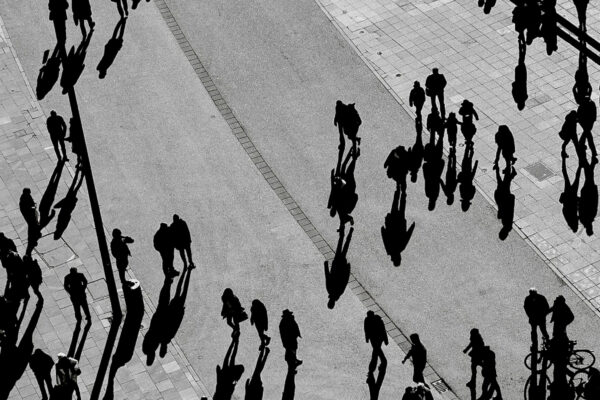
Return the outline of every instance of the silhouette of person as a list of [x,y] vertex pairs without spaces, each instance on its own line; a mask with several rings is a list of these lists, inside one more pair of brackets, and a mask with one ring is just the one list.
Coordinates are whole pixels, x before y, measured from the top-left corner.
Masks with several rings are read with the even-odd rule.
[[524,40],[522,40],[522,35],[520,35],[518,43],[519,47],[519,57],[517,66],[515,68],[515,80],[512,84],[512,95],[515,102],[519,110],[523,110],[525,106],[526,100],[528,99],[527,84],[527,70],[525,62],[526,50],[526,46]]
[[544,339],[548,340],[549,336],[546,329],[546,316],[549,311],[549,305],[545,297],[537,292],[537,289],[533,287],[529,289],[529,294],[525,299],[524,304],[524,308],[529,320],[531,328],[532,343],[537,336],[537,328],[539,327]]
[[[381,229],[382,237],[387,254],[390,256],[394,266],[400,266],[402,258],[401,256],[412,236],[415,226],[415,221],[407,228],[407,222],[405,214],[406,204],[406,192],[401,192],[397,188],[395,192],[391,211],[385,216],[385,225]],[[398,206],[400,198],[400,205]]]
[[297,358],[298,338],[301,338],[301,334],[292,312],[286,308],[282,313],[282,317],[279,325],[279,329],[282,343],[285,350],[285,359],[290,368],[295,368],[303,363],[303,361]]
[[24,188],[20,197],[19,206],[21,213],[28,225],[34,224],[36,225],[38,224],[38,220],[36,204],[31,195],[31,190],[28,188]]
[[237,297],[233,293],[232,289],[226,288],[221,297],[223,304],[221,312],[221,316],[226,320],[228,325],[233,329],[232,335],[233,339],[239,337],[240,331],[239,324],[249,318]]
[[578,105],[582,104],[590,98],[592,93],[592,88],[590,83],[585,60],[580,58],[579,67],[575,74],[575,83],[572,89],[573,95],[575,100]]
[[[5,294],[7,298],[14,297],[13,295],[15,284],[17,288],[18,286],[17,281],[19,280],[19,276],[24,273],[21,258],[17,252],[10,249],[5,249],[2,256],[2,266],[6,269],[7,273],[7,280],[5,290]],[[17,293],[19,295],[15,296],[20,299],[21,295]]]
[[410,91],[409,98],[409,103],[410,107],[416,107],[416,115],[418,120],[421,120],[422,116],[421,112],[425,101],[425,92],[418,81],[414,81],[413,89]]
[[[59,115],[57,115],[56,111],[52,110],[47,120],[47,129],[50,135],[51,140],[58,160],[68,161],[67,153],[66,152],[64,139],[65,139],[67,128],[66,124],[63,118]],[[62,157],[59,149],[59,144],[62,151]]]
[[349,151],[341,167],[339,175],[335,175],[332,169],[331,182],[332,188],[330,202],[331,209],[330,214],[333,217],[337,211],[340,219],[340,226],[345,225],[348,221],[353,226],[354,220],[351,214],[357,204],[358,198],[356,191],[356,182],[354,176],[356,161],[360,154],[360,149],[352,147]]
[[67,292],[68,293],[73,304],[77,321],[81,321],[81,308],[84,311],[86,320],[90,320],[91,318],[87,301],[86,290],[88,281],[82,273],[78,272],[77,267],[72,267],[69,274],[66,275],[64,279],[64,287]]
[[443,172],[445,163],[443,159],[443,132],[442,130],[436,144],[434,130],[431,130],[430,137],[430,142],[425,146],[424,153],[424,158],[425,162],[423,166],[423,174],[425,182],[425,194],[429,200],[428,207],[428,211],[434,211],[436,202],[439,196],[441,176]]
[[455,112],[450,112],[448,117],[444,123],[444,127],[447,135],[449,144],[451,148],[454,148],[456,145],[458,125],[462,123],[457,120]]
[[64,139],[67,141],[71,142],[71,150],[77,157],[77,164],[82,164],[83,148],[83,132],[80,121],[74,118],[70,118],[70,126],[69,128],[70,132],[70,136]]
[[76,166],[76,173],[65,197],[54,205],[54,209],[59,208],[59,215],[58,213],[56,228],[53,236],[55,240],[58,240],[62,235],[66,229],[71,219],[72,213],[74,210],[78,201],[77,194],[83,183],[84,174],[82,170],[82,166],[78,163]]
[[[417,395],[416,391],[416,388],[414,388],[411,386],[407,386],[403,395],[402,400],[423,400]],[[483,0],[479,0],[481,1]]]
[[49,58],[50,53],[47,49],[43,55],[43,64],[39,71],[37,80],[36,91],[37,100],[42,100],[52,88],[58,79],[60,68],[61,59],[60,56],[60,47],[57,45],[54,49],[52,54]]
[[41,228],[37,223],[28,225],[27,235],[28,241],[25,253],[27,255],[31,255],[33,251],[38,244],[38,242],[41,237]]
[[334,126],[338,127],[339,135],[339,139],[340,145],[339,143],[338,149],[343,150],[345,147],[344,128],[347,123],[346,106],[341,100],[337,100],[336,103],[334,121]]
[[66,11],[69,6],[67,0],[49,0],[48,8],[50,12],[49,14],[49,18],[53,23],[56,35],[57,41],[57,45],[59,49],[63,49],[66,42],[66,25],[67,15]]
[[388,177],[396,181],[397,185],[399,185],[403,191],[406,190],[406,177],[408,173],[409,163],[409,156],[404,146],[399,146],[392,150],[384,163],[384,168],[386,168],[386,172]]
[[552,307],[549,309],[549,313],[552,313],[551,322],[553,322],[553,337],[563,336],[567,337],[566,329],[568,325],[574,321],[574,316],[571,310],[566,303],[565,299],[562,295],[558,295],[555,300]]
[[474,135],[475,135],[477,130],[473,121],[473,117],[477,120],[479,120],[478,115],[474,108],[473,103],[465,99],[462,103],[459,109],[459,113],[462,117],[461,128],[461,132],[465,139],[467,145],[472,144]]
[[105,46],[104,54],[97,67],[100,79],[104,79],[108,69],[111,66],[123,44],[123,38],[126,22],[126,18],[123,17],[121,2],[125,5],[125,14],[127,14],[127,0],[113,0],[117,3],[121,17],[114,29],[113,34]]
[[92,19],[92,12],[89,0],[72,0],[72,6],[73,18],[75,25],[79,25],[83,36],[86,37],[86,30],[84,25],[84,21],[88,22],[90,30],[93,31],[95,24]]
[[403,364],[410,358],[413,364],[413,381],[416,383],[424,383],[424,379],[423,372],[425,368],[427,361],[427,353],[425,348],[421,342],[418,334],[414,333],[410,335],[410,340],[412,344],[411,348],[401,363]]
[[266,308],[264,304],[260,300],[256,299],[252,301],[250,310],[251,312],[250,319],[250,323],[255,326],[258,334],[261,341],[259,348],[262,351],[264,347],[269,345],[270,341],[270,337],[265,334],[268,329],[268,316]]
[[64,164],[64,160],[59,160],[53,172],[46,189],[40,201],[39,208],[39,228],[42,229],[47,226],[54,217],[57,212],[52,208],[60,180],[60,178]]
[[216,370],[217,376],[217,380],[215,392],[213,396],[213,400],[230,400],[234,392],[237,383],[241,377],[244,371],[244,365],[235,364],[235,358],[237,354],[239,341],[236,336],[232,341],[228,349],[223,362],[223,368],[217,365]]
[[515,162],[518,159],[514,157],[515,147],[514,137],[513,137],[512,133],[506,125],[500,125],[497,132],[495,136],[495,141],[497,145],[497,150],[494,162],[494,169],[498,169],[498,164],[499,158],[501,153],[506,162],[506,170],[508,171]]
[[469,382],[465,385],[470,388],[473,392],[476,386],[477,368],[478,366],[482,366],[482,361],[484,354],[484,348],[485,344],[483,339],[477,328],[472,328],[470,332],[470,338],[468,346],[463,350],[463,353],[467,354],[467,351],[471,359],[471,378]]
[[497,380],[496,363],[495,354],[488,346],[484,346],[483,353],[482,375],[483,379],[482,388],[482,395],[480,396],[480,400],[491,399],[495,392],[496,394],[496,399],[502,399],[500,388]]
[[527,30],[526,39],[527,46],[531,44],[535,38],[540,36],[541,15],[541,11],[540,6],[536,0],[524,0],[525,20]]
[[338,243],[335,254],[330,267],[328,261],[324,261],[324,268],[326,284],[329,299],[328,302],[328,308],[333,309],[336,303],[344,292],[349,280],[351,267],[350,263],[347,260],[347,254],[354,229],[350,228],[350,230],[344,246],[344,231],[343,225],[339,231]]
[[525,31],[527,27],[526,20],[527,17],[526,14],[527,11],[525,5],[525,0],[515,0],[515,7],[512,13],[513,14],[512,21],[515,26],[515,30],[518,34],[519,40],[521,42],[525,42]]
[[427,400],[433,400],[433,395],[431,394],[431,390],[425,384],[421,382],[419,382],[416,387],[415,389],[415,393],[418,399]]
[[353,147],[355,150],[358,144],[360,146],[361,138],[357,136],[359,128],[362,122],[360,117],[355,107],[355,103],[350,103],[346,105],[345,116],[344,132],[347,136],[353,143]]
[[149,328],[144,338],[142,345],[142,352],[147,356],[146,363],[148,366],[152,365],[156,356],[156,350],[163,341],[169,320],[168,311],[169,313],[170,291],[172,280],[170,279],[165,279],[159,295],[158,303],[155,311],[151,319]]
[[586,139],[592,153],[592,158],[595,159],[597,158],[596,148],[593,141],[592,134],[592,129],[597,117],[597,109],[594,101],[589,98],[584,98],[586,99],[582,99],[577,111],[577,115],[578,121],[583,130],[581,142]]
[[80,391],[77,384],[77,377],[81,372],[78,366],[78,362],[76,359],[69,357],[63,353],[58,353],[58,359],[55,366],[57,389],[55,386],[55,392],[58,388],[63,394],[65,399],[70,399],[72,395],[73,391],[75,391],[78,400],[81,400]]
[[444,88],[445,89],[447,83],[444,75],[439,73],[437,68],[432,68],[432,74],[427,77],[425,85],[425,91],[426,95],[430,97],[432,106],[432,110],[437,109],[436,102],[436,97],[438,100],[442,119],[446,118],[445,117]]
[[439,133],[443,126],[443,121],[440,117],[437,109],[433,108],[430,114],[428,114],[426,124],[426,128],[430,133],[432,135],[436,133]]
[[269,347],[261,347],[257,361],[252,377],[247,379],[245,385],[245,395],[244,400],[262,400],[263,398],[264,389],[263,384],[261,378],[261,373],[264,368],[268,356],[270,351]]
[[589,0],[573,0],[577,12],[579,24],[580,29],[584,32],[587,30],[586,23],[586,19],[587,7]]
[[464,152],[461,166],[461,170],[458,175],[457,179],[459,183],[459,190],[461,197],[461,208],[465,213],[470,208],[471,202],[474,197],[476,191],[473,182],[478,166],[478,161],[477,159],[473,165],[472,159],[474,154],[473,145],[467,145]]
[[[54,362],[51,356],[47,354],[38,348],[32,354],[29,361],[29,365],[38,383],[42,396],[42,400],[48,400],[48,393],[52,393],[53,387],[51,376],[51,370],[54,365]],[[46,386],[48,389],[46,392]]]
[[542,3],[542,7],[544,11],[543,15],[541,17],[541,29],[540,27],[541,34],[546,44],[546,49],[548,56],[558,49],[557,42],[556,10],[556,0],[546,0]]
[[447,205],[452,205],[454,201],[454,193],[456,189],[458,184],[456,164],[456,148],[451,146],[448,157],[448,162],[446,170],[445,181],[440,180],[440,184],[443,191],[447,198]]
[[415,142],[412,147],[408,151],[409,169],[411,177],[411,182],[416,183],[418,177],[418,173],[421,167],[423,161],[424,153],[424,149],[422,139],[422,125],[420,121],[415,122],[416,130],[416,138]]
[[366,343],[371,343],[372,349],[372,354],[369,366],[369,371],[374,371],[377,364],[377,360],[379,359],[381,363],[386,363],[387,360],[382,350],[382,344],[388,345],[388,337],[382,318],[369,309],[364,321],[364,330]]
[[131,254],[128,244],[134,243],[134,241],[131,237],[123,236],[119,229],[113,229],[112,234],[113,238],[111,242],[111,253],[116,261],[116,266],[118,270],[121,282],[125,282],[125,272],[128,266],[129,262],[129,257]]
[[[583,153],[579,158],[580,160],[580,165],[583,169],[585,178],[583,186],[582,186],[578,204],[579,220],[586,230],[588,236],[593,236],[593,223],[598,211],[598,188],[595,182],[595,178],[594,171],[595,167],[598,163],[598,159],[593,157],[591,163],[588,162]],[[581,143],[579,147],[584,147]],[[582,136],[581,141],[585,140]]]
[[504,170],[504,179],[501,178],[499,170],[496,168],[496,173],[497,187],[494,193],[494,197],[498,208],[497,218],[501,220],[503,226],[499,234],[500,240],[505,240],[512,229],[512,227],[514,216],[515,196],[511,192],[510,188],[512,181],[517,174],[512,166],[509,170]]
[[387,366],[387,361],[385,358],[381,360],[379,367],[379,372],[376,380],[375,378],[373,369],[368,371],[366,383],[367,383],[369,388],[370,400],[378,400],[381,387],[386,374]]
[[26,254],[23,258],[23,262],[22,264],[26,274],[29,284],[38,298],[42,298],[39,288],[43,280],[42,275],[41,269],[37,260],[32,259],[32,257]]
[[[92,30],[88,36],[84,35],[82,40],[76,51],[74,46],[72,46],[63,62],[63,71],[60,83],[63,89],[61,93],[65,94],[75,86],[85,67],[85,60],[87,49],[91,41],[93,32]],[[83,27],[83,22],[81,22],[81,26]],[[81,0],[86,1],[88,0]]]
[[162,260],[162,267],[165,278],[171,278],[180,274],[178,271],[174,269],[173,265],[174,257],[174,251],[175,247],[173,241],[173,234],[166,223],[161,223],[159,229],[155,234],[153,240],[154,248],[160,253]]
[[192,260],[191,245],[191,235],[187,223],[176,214],[173,214],[173,221],[170,226],[173,237],[173,242],[175,247],[179,252],[185,269],[188,265],[192,270],[195,266]]
[[568,154],[566,152],[566,148],[569,142],[572,142],[575,147],[578,143],[577,134],[577,112],[573,110],[566,115],[565,120],[559,133],[559,137],[563,140],[561,155],[562,158],[568,158]]
[[[564,188],[559,198],[559,202],[562,204],[562,211],[564,218],[568,225],[575,234],[578,230],[579,221],[578,216],[578,203],[579,199],[578,195],[580,178],[582,168],[581,163],[578,167],[576,172],[575,179],[571,183],[566,165],[566,159],[567,155],[563,151],[562,158],[562,169],[564,184]],[[577,147],[577,138],[574,143]]]
[[180,276],[176,291],[168,306],[167,318],[168,318],[164,335],[162,336],[160,352],[159,355],[163,359],[167,352],[168,345],[174,338],[182,323],[185,311],[185,303],[189,287],[189,283],[191,274],[191,269],[185,267],[181,276]]

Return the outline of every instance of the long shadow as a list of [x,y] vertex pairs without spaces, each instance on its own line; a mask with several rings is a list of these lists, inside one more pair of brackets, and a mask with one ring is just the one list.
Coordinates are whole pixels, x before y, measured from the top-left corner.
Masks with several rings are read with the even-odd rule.
[[59,78],[61,60],[60,53],[60,48],[57,44],[49,58],[50,49],[45,51],[43,57],[43,64],[39,71],[37,80],[36,91],[37,100],[42,100],[51,90]]
[[[108,69],[114,61],[123,44],[123,37],[126,23],[127,19],[122,16],[114,28],[113,34],[105,46],[104,54],[97,67],[97,69],[99,72],[99,78],[104,79],[106,75]],[[117,0],[118,5],[120,0]]]
[[466,145],[461,166],[461,170],[458,176],[459,186],[459,190],[461,197],[461,208],[465,213],[469,209],[475,194],[475,188],[473,182],[476,172],[478,164],[478,160],[477,159],[473,165],[473,160],[474,152],[472,143]]
[[358,201],[358,195],[356,192],[356,182],[354,176],[356,161],[360,154],[360,149],[352,147],[349,151],[337,174],[332,171],[331,180],[331,190],[330,199],[328,207],[331,209],[330,214],[333,217],[337,213],[340,219],[340,227],[349,221],[352,226],[354,221],[351,215]]
[[90,31],[90,33],[82,38],[82,40],[76,49],[72,46],[67,55],[65,60],[63,60],[63,71],[60,82],[62,89],[63,87],[62,93],[65,94],[75,86],[85,67],[85,60],[87,49],[88,48],[94,31]]
[[52,208],[54,202],[60,179],[65,162],[62,159],[58,161],[50,179],[46,189],[40,201],[39,206],[40,221],[39,223],[40,229],[42,229],[49,224],[49,223],[54,217],[56,213]]
[[158,304],[151,320],[149,328],[144,338],[142,346],[143,353],[147,356],[147,365],[149,366],[153,364],[156,355],[155,353],[163,339],[167,328],[167,321],[169,320],[168,311],[169,313],[170,292],[172,281],[171,279],[165,279],[159,297]]
[[[423,174],[425,182],[425,193],[428,200],[428,210],[433,211],[439,196],[441,176],[443,172],[445,163],[443,159],[443,129],[441,129],[439,124],[436,122],[430,131],[430,139],[424,150],[424,157]],[[435,136],[438,132],[438,138],[436,143]]]
[[579,220],[584,227],[588,236],[594,235],[593,224],[598,211],[598,187],[595,183],[594,169],[598,163],[598,159],[592,158],[591,164],[584,155],[580,160],[580,164],[583,169],[585,178],[583,186],[582,185],[579,201]]
[[566,153],[563,153],[562,158],[562,171],[564,183],[563,191],[560,196],[559,201],[562,205],[562,213],[567,224],[575,234],[578,230],[579,225],[578,212],[578,196],[580,177],[582,169],[581,163],[578,167],[574,179],[571,183],[566,165]]
[[455,196],[454,194],[458,185],[457,173],[456,147],[451,147],[449,152],[447,165],[446,170],[445,181],[440,180],[441,188],[445,195],[447,199],[447,205],[453,205]]
[[387,369],[387,360],[383,359],[379,366],[379,370],[377,378],[375,379],[373,370],[369,370],[366,383],[368,384],[370,396],[370,400],[378,400],[380,391]]
[[264,391],[263,383],[261,379],[261,373],[264,368],[268,356],[270,351],[269,347],[263,347],[260,351],[252,377],[246,380],[245,388],[246,390],[244,400],[262,400]]
[[558,49],[557,42],[556,4],[556,0],[545,0],[542,4],[543,13],[541,21],[541,34],[543,38],[546,45],[546,49],[548,56]]
[[192,269],[185,267],[180,275],[176,291],[167,308],[166,321],[166,328],[160,342],[160,350],[159,354],[162,359],[165,356],[167,352],[168,343],[174,338],[182,322],[185,311],[185,303],[189,287],[191,273]]
[[347,254],[354,229],[351,227],[344,245],[344,226],[342,225],[339,230],[339,237],[335,255],[330,268],[328,261],[324,261],[324,267],[326,286],[329,298],[328,303],[328,308],[333,309],[336,303],[344,292],[349,280],[351,266],[347,259]]
[[144,304],[141,289],[138,282],[127,281],[123,287],[126,306],[127,311],[117,346],[112,358],[112,362],[110,367],[107,385],[105,394],[103,398],[106,400],[112,400],[114,397],[114,380],[117,373],[118,369],[124,366],[132,359],[140,330],[144,313]]
[[415,143],[410,147],[408,151],[409,165],[409,170],[411,178],[411,182],[416,183],[418,178],[418,173],[421,167],[423,161],[424,153],[424,148],[422,138],[422,123],[420,119],[415,121],[416,136]]
[[282,395],[282,400],[294,400],[295,394],[295,376],[297,373],[297,367],[293,361],[288,361],[288,367],[286,376],[284,384],[284,387]]
[[83,350],[87,336],[91,327],[91,320],[88,320],[85,325],[80,339],[79,334],[81,331],[81,321],[77,321],[75,329],[73,333],[71,343],[68,352],[67,356],[79,360],[83,352]]
[[3,376],[0,380],[0,399],[7,399],[16,383],[21,377],[26,369],[34,349],[33,340],[33,334],[38,322],[43,306],[43,299],[38,299],[35,309],[25,331],[22,336],[18,346],[16,344],[16,336],[11,339],[8,338],[3,341],[0,353],[0,376]]
[[512,226],[514,218],[515,196],[511,192],[511,184],[514,178],[517,174],[513,166],[509,170],[504,170],[503,172],[504,178],[501,177],[499,169],[498,167],[495,171],[496,173],[497,187],[494,193],[494,196],[498,209],[497,217],[502,221],[502,227],[499,233],[499,237],[501,240],[505,240],[512,229]]
[[237,383],[241,377],[244,371],[244,366],[240,364],[235,364],[235,358],[237,353],[239,341],[238,337],[234,337],[227,351],[223,361],[223,365],[221,368],[218,364],[216,368],[217,378],[217,382],[215,392],[213,396],[213,400],[230,400],[232,397]]
[[55,204],[54,208],[59,208],[60,210],[58,214],[56,228],[54,234],[54,239],[58,240],[62,235],[66,229],[71,219],[72,212],[74,211],[77,201],[77,194],[83,182],[84,176],[83,170],[81,164],[77,164],[76,168],[76,172],[71,184],[65,197],[57,203]]
[[519,50],[518,63],[515,69],[515,80],[512,84],[512,96],[519,110],[523,110],[528,97],[527,86],[527,68],[525,63],[526,51],[526,46],[523,34],[521,33],[518,38],[518,46]]
[[415,221],[407,228],[407,222],[405,214],[406,204],[406,193],[397,187],[394,193],[394,197],[390,213],[385,216],[385,224],[381,229],[381,233],[385,249],[387,253],[391,258],[393,265],[397,267],[401,265],[401,255],[407,246],[410,240],[415,227]]

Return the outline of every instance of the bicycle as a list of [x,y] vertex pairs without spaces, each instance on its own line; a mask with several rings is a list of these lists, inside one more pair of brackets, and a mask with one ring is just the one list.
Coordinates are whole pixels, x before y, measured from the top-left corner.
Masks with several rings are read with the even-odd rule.
[[[575,350],[574,348],[577,343],[576,341],[569,341],[568,353],[569,353],[568,365],[576,371],[581,371],[586,369],[593,365],[595,361],[595,356],[591,350],[579,349]],[[546,368],[549,368],[552,364],[552,358],[548,356],[551,350],[548,340],[543,342],[542,348],[539,352],[539,356],[537,362],[537,370],[541,369],[542,361],[547,360]],[[532,352],[526,356],[524,362],[525,366],[531,371],[531,364]]]

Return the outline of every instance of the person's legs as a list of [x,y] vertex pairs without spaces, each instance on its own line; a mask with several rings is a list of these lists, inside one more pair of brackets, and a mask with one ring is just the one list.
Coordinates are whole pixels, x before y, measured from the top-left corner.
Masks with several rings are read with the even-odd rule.
[[194,268],[195,266],[193,262],[191,248],[191,244],[189,244],[185,247],[185,251],[187,255],[188,263],[188,264],[190,268]]
[[78,19],[80,28],[82,33],[82,35],[84,38],[87,34],[84,24],[84,20],[82,19]]
[[86,320],[91,320],[91,319],[88,302],[86,296],[80,303],[86,317]]
[[[61,160],[61,155],[59,151],[59,141],[51,137],[51,140],[58,160]],[[63,147],[64,149],[64,145],[63,143]]]
[[546,322],[545,317],[543,320],[539,322],[540,331],[541,331],[544,338],[547,339],[549,338],[549,336],[547,332],[546,326]]
[[440,105],[440,114],[442,119],[445,119],[445,109],[444,94],[442,90],[441,92],[437,94]]
[[80,312],[81,303],[77,300],[72,297],[71,296],[71,300],[74,308],[76,320],[79,321],[81,320],[81,310]]
[[185,251],[185,249],[183,248],[178,248],[179,252],[183,265],[184,269],[187,268],[188,263],[187,262]]
[[48,399],[48,395],[45,389],[44,379],[39,375],[35,373],[33,374],[35,375],[38,385],[39,385],[42,396],[42,400],[46,400]]

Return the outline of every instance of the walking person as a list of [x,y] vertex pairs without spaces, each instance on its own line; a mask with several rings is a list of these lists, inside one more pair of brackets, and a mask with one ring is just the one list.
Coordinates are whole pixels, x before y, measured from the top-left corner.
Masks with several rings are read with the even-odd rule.
[[422,115],[421,111],[425,102],[425,92],[418,81],[415,81],[412,89],[409,95],[409,103],[410,107],[415,107],[416,109],[417,120],[422,120]]
[[294,313],[287,309],[283,311],[281,321],[279,325],[280,334],[283,346],[285,349],[285,359],[289,367],[293,369],[302,364],[304,361],[297,359],[298,338],[301,338],[301,334],[293,314]]
[[473,145],[473,138],[477,130],[472,118],[475,118],[475,120],[479,120],[477,112],[475,111],[473,103],[465,99],[462,103],[458,113],[462,116],[461,128],[461,132],[465,139],[466,145]]
[[83,309],[86,320],[90,320],[91,318],[87,301],[86,290],[88,282],[84,275],[78,271],[76,267],[72,267],[69,274],[66,275],[64,281],[64,287],[69,295],[74,307],[76,319],[77,321],[81,321],[81,309]]
[[437,68],[432,68],[432,74],[427,77],[425,85],[425,91],[426,95],[430,97],[432,106],[432,110],[437,109],[435,99],[437,98],[439,102],[440,111],[442,120],[446,118],[445,117],[444,89],[445,89],[447,83],[444,75],[439,73]]
[[81,400],[80,392],[77,383],[77,376],[81,374],[81,370],[78,366],[78,361],[75,359],[67,356],[63,353],[59,353],[55,368],[56,376],[56,381],[55,394],[58,389],[60,395],[56,397],[60,399],[71,399],[73,391],[75,391],[78,400]]
[[574,315],[573,313],[566,303],[565,299],[562,295],[558,295],[555,300],[552,307],[549,309],[549,313],[552,313],[551,322],[553,322],[553,337],[563,336],[564,337],[568,337],[566,329],[568,325],[574,321]]
[[155,234],[153,240],[154,248],[160,253],[162,261],[162,267],[165,278],[170,278],[179,275],[179,271],[175,270],[173,266],[174,258],[174,251],[175,247],[173,241],[172,232],[166,223],[161,223],[159,229]]
[[111,252],[116,261],[116,266],[118,270],[121,281],[123,283],[126,281],[125,276],[125,272],[128,266],[128,260],[131,254],[128,244],[134,243],[134,240],[130,237],[126,236],[122,236],[121,230],[117,229],[113,229],[112,236],[113,238],[111,242]]
[[31,195],[31,190],[28,188],[24,188],[20,197],[19,204],[20,211],[28,225],[38,224],[38,215],[36,204],[34,200]]
[[53,358],[38,348],[33,353],[29,361],[29,365],[38,383],[42,396],[42,400],[48,400],[48,394],[52,394],[53,390],[53,387],[51,375],[51,370],[54,365]]
[[424,383],[424,379],[423,372],[425,368],[427,361],[427,353],[425,348],[421,342],[418,334],[414,333],[410,335],[410,340],[412,343],[411,349],[409,351],[406,355],[402,362],[403,365],[407,359],[411,358],[413,365],[413,381],[416,383]]
[[83,36],[85,38],[87,34],[84,24],[84,21],[87,21],[89,26],[90,30],[93,31],[95,24],[92,19],[92,12],[89,0],[72,0],[72,6],[73,18],[75,25],[79,25]]
[[371,342],[372,350],[372,354],[369,366],[369,371],[374,371],[376,367],[378,358],[382,364],[387,363],[387,360],[382,350],[382,344],[388,345],[388,338],[382,318],[371,310],[368,310],[366,318],[365,316],[364,325],[365,339],[367,343]]
[[33,259],[30,255],[25,255],[23,258],[23,267],[25,270],[29,284],[32,288],[37,297],[40,299],[42,298],[39,288],[43,280],[42,276],[42,272],[40,267],[38,261]]
[[269,345],[271,338],[264,333],[268,330],[268,316],[266,308],[260,300],[256,299],[252,301],[252,304],[250,309],[251,313],[250,318],[250,323],[255,326],[259,336],[261,343],[258,350],[262,351],[265,347]]
[[529,291],[529,295],[525,299],[524,304],[524,308],[529,320],[531,328],[532,343],[537,335],[537,328],[539,328],[545,340],[550,339],[546,329],[546,317],[549,311],[549,305],[546,298],[542,295],[538,293],[536,288],[532,287]]
[[511,166],[516,162],[517,158],[514,157],[515,149],[515,144],[513,135],[509,128],[505,125],[500,125],[497,132],[495,136],[495,141],[497,145],[497,150],[494,162],[494,170],[498,170],[498,164],[499,158],[501,153],[506,162],[506,171],[510,171]]
[[446,131],[448,142],[451,148],[456,148],[457,133],[458,127],[461,123],[457,120],[455,112],[451,112],[445,122],[444,127]]
[[237,297],[233,293],[232,289],[226,288],[221,297],[223,304],[221,312],[221,316],[226,320],[228,325],[233,329],[232,338],[238,338],[240,334],[239,324],[249,318]]
[[469,355],[471,359],[471,378],[469,382],[465,385],[475,391],[476,386],[477,366],[482,366],[482,362],[484,350],[485,345],[482,337],[477,328],[473,328],[470,332],[470,338],[468,346],[462,352]]
[[187,223],[176,214],[173,214],[173,221],[170,226],[171,231],[175,248],[180,251],[179,252],[185,269],[189,266],[190,269],[196,268],[192,260],[191,245],[191,235]]
[[[56,111],[52,110],[46,122],[47,128],[58,160],[68,161],[68,159],[65,147],[65,140],[67,129],[66,123],[62,117],[56,113]],[[60,145],[60,151],[58,150]],[[62,150],[62,156],[60,155]]]
[[559,133],[559,136],[563,141],[561,153],[561,157],[566,158],[570,157],[566,152],[566,148],[570,141],[576,148],[577,151],[578,142],[577,135],[577,111],[572,110],[565,116],[565,120]]

